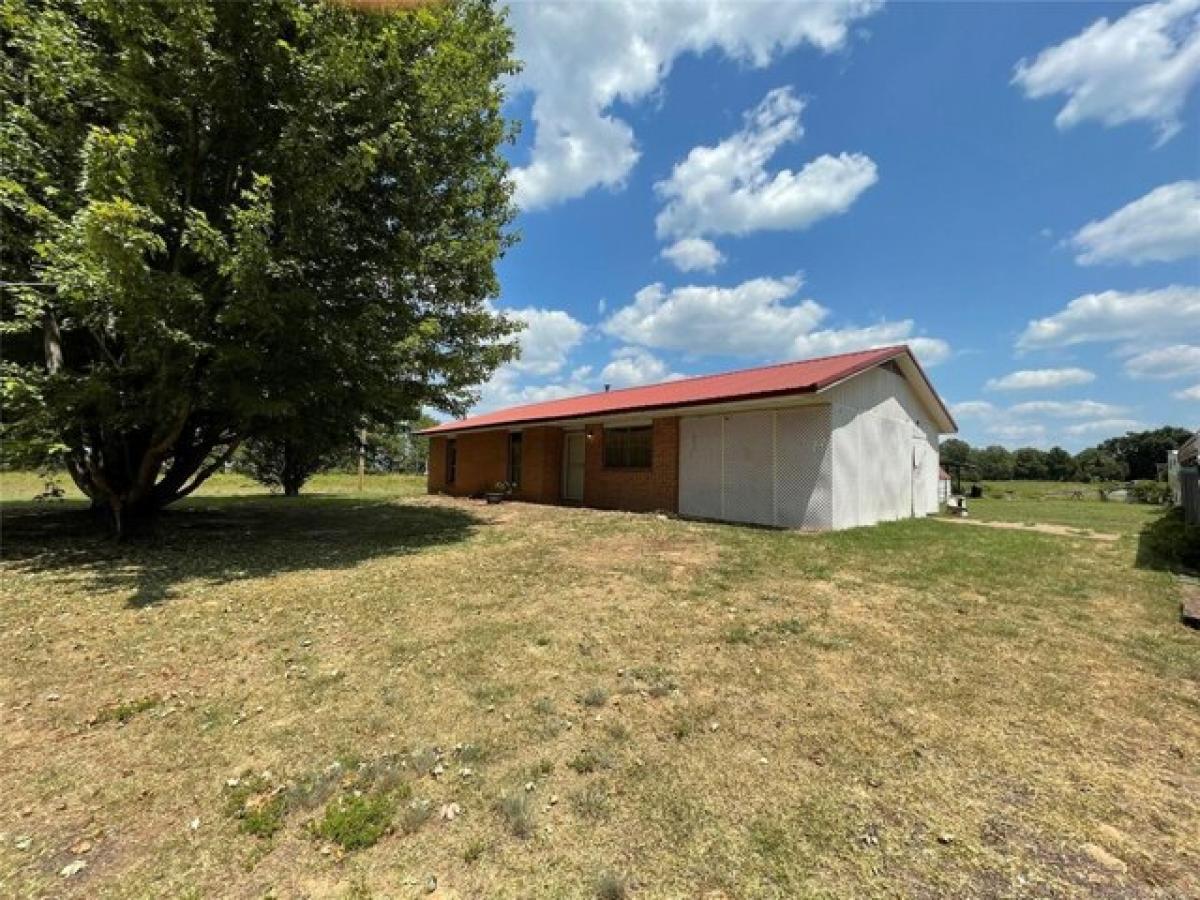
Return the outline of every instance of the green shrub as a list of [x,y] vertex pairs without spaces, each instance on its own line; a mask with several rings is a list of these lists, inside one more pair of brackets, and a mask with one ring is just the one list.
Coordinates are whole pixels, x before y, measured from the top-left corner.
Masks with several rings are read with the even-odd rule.
[[382,796],[349,795],[334,800],[326,807],[324,815],[314,826],[314,833],[348,850],[363,849],[374,845],[389,829],[395,810],[394,802],[390,798]]
[[280,830],[283,826],[287,808],[285,797],[281,794],[272,796],[265,801],[244,811],[240,823],[240,830],[257,837],[270,837]]
[[226,791],[227,795],[225,808],[226,814],[239,820],[239,831],[259,837],[270,837],[282,828],[288,809],[287,796],[262,775],[247,773],[231,782]]
[[1139,536],[1137,562],[1139,566],[1179,572],[1200,572],[1200,525],[1190,525],[1185,522],[1182,509],[1171,509],[1142,530]]
[[1133,483],[1131,494],[1137,502],[1158,505],[1166,503],[1170,498],[1170,492],[1169,485],[1164,482],[1149,480],[1141,480]]

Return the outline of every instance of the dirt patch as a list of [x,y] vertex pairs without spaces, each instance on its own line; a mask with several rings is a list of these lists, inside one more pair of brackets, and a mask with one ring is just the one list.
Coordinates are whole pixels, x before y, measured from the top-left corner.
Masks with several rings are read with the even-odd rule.
[[980,526],[1010,530],[1016,530],[1070,537],[1106,542],[1115,542],[1119,539],[1119,535],[1074,528],[1068,526],[1046,523],[1025,523],[977,520],[956,518],[945,518],[937,517],[936,521],[955,524]]

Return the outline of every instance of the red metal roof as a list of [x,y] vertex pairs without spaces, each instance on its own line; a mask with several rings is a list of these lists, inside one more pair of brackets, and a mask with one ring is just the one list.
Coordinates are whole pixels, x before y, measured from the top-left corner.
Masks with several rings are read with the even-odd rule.
[[656,384],[596,393],[507,408],[435,426],[419,433],[433,434],[652,410],[662,408],[701,405],[782,395],[814,392],[895,357],[912,354],[906,346],[899,345],[711,375],[699,376]]

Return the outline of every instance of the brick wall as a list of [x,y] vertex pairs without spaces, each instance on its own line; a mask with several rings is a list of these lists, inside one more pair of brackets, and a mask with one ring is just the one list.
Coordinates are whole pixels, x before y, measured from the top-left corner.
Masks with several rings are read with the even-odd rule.
[[429,470],[427,485],[429,492],[443,492],[458,496],[476,495],[492,489],[497,482],[505,480],[507,475],[507,431],[490,431],[457,435],[454,439],[457,444],[457,462],[455,483],[449,486],[445,480],[446,444],[450,438],[437,436],[431,437]]
[[518,499],[543,503],[558,503],[561,495],[562,429],[553,427],[535,427],[525,429],[523,441],[521,483],[516,495]]
[[442,436],[431,436],[429,440],[429,446],[427,466],[427,490],[430,494],[445,491],[445,468],[446,438]]
[[603,463],[603,426],[591,426],[588,431],[592,436],[586,443],[584,490],[584,505],[600,508],[645,511],[659,510],[673,512],[678,510],[679,417],[653,419],[652,450],[652,466],[648,469],[605,469]]
[[[652,420],[652,463],[649,469],[606,469],[603,464],[603,426],[589,426],[591,437],[585,444],[584,506],[639,511],[678,511],[678,491],[679,418],[669,417]],[[476,495],[491,489],[496,482],[507,480],[508,430],[498,430],[457,436],[457,477],[454,485],[445,484],[446,436],[431,437],[427,485],[430,492],[443,492],[458,496]],[[521,482],[515,498],[529,502],[558,503],[561,498],[563,432],[559,427],[536,427],[524,429]]]
[[[457,496],[476,495],[492,489],[496,483],[508,480],[508,430],[457,435],[457,472],[455,484],[446,485],[446,436],[431,436],[427,488],[432,493],[442,492]],[[523,430],[520,487],[514,493],[516,499],[532,502],[557,503],[560,497],[562,437],[561,428],[536,427]]]

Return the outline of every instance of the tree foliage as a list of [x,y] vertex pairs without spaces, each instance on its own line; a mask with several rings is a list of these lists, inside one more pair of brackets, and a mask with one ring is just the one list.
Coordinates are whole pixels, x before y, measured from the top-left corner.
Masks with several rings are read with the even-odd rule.
[[6,456],[27,462],[59,452],[77,484],[116,525],[187,495],[244,441],[348,434],[360,426],[388,429],[428,406],[459,414],[474,400],[473,389],[515,353],[512,324],[493,313],[486,301],[499,291],[493,263],[510,244],[510,187],[500,149],[512,132],[501,112],[503,79],[514,72],[511,32],[488,0],[456,0],[405,13],[373,15],[314,0],[226,3],[213,0],[0,0],[0,37],[6,47],[0,75],[0,206],[4,230],[3,281],[23,285],[3,290],[3,440]]
[[1151,480],[1158,479],[1160,466],[1165,464],[1168,451],[1177,447],[1193,434],[1185,428],[1167,426],[1152,431],[1134,432],[1104,441],[1096,447],[1088,448],[1073,456],[1063,448],[1056,446],[1047,451],[1031,447],[1020,448],[1014,452],[998,445],[975,449],[960,439],[950,439],[941,444],[941,456],[944,462],[954,464],[965,459],[973,468],[968,474],[983,480],[989,480],[1122,481],[1128,479]]
[[1150,431],[1130,432],[1122,436],[1109,439],[1098,445],[1100,451],[1108,454],[1123,464],[1127,471],[1127,477],[1134,479],[1157,479],[1159,466],[1166,464],[1168,451],[1177,448],[1194,433],[1184,428],[1167,426]]

